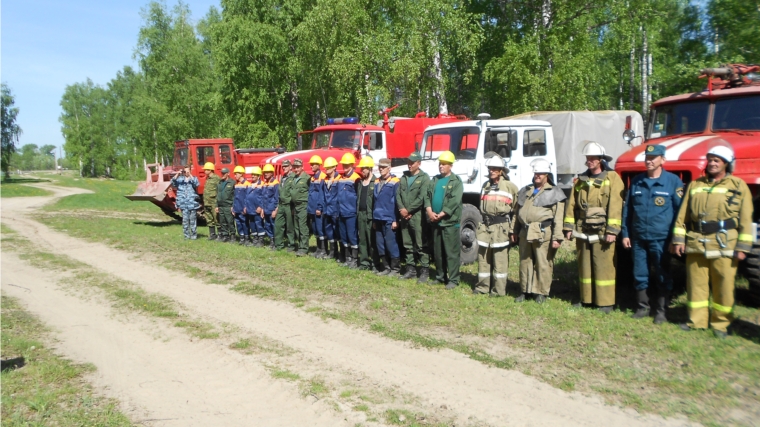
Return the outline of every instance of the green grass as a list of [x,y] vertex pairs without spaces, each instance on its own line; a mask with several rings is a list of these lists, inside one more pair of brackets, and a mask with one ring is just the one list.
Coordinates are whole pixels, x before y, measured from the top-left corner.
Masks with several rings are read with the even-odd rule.
[[24,184],[29,184],[39,182],[49,182],[49,180],[36,179],[32,178],[21,178],[17,179],[11,179],[0,181],[0,197],[4,198],[15,197],[24,197],[47,196],[53,194],[48,191],[30,186]]
[[[466,285],[445,293],[442,288],[375,276],[367,272],[350,271],[331,262],[295,257],[290,254],[202,240],[191,242],[183,241],[180,226],[170,221],[149,223],[102,217],[86,218],[52,215],[42,219],[48,224],[76,236],[162,259],[168,254],[183,253],[183,263],[167,263],[169,267],[213,284],[229,284],[231,290],[243,294],[284,301],[327,319],[335,319],[426,348],[450,348],[492,366],[519,370],[565,390],[599,393],[609,401],[644,411],[668,415],[682,413],[697,421],[719,423],[727,418],[732,408],[752,408],[751,413],[760,416],[760,346],[758,337],[732,337],[725,341],[715,340],[709,332],[681,333],[673,323],[657,327],[650,320],[635,321],[625,312],[616,311],[607,316],[592,310],[571,308],[571,304],[577,297],[575,255],[572,248],[562,247],[555,261],[555,282],[552,288],[553,298],[541,306],[531,302],[516,305],[511,298],[485,298],[471,295]],[[518,278],[516,250],[510,253],[509,292],[515,297]],[[685,320],[684,296],[680,297],[668,315],[673,322]],[[737,305],[735,313],[744,318],[758,318],[760,310]],[[464,285],[475,283],[477,266],[463,267]]]
[[26,365],[21,368],[2,372],[2,427],[39,426],[106,426],[111,427],[132,425],[127,417],[119,412],[115,401],[94,396],[92,390],[82,376],[96,369],[91,365],[79,365],[54,355],[43,342],[49,341],[48,331],[34,316],[23,310],[15,299],[2,295],[2,357],[7,358],[24,357]]

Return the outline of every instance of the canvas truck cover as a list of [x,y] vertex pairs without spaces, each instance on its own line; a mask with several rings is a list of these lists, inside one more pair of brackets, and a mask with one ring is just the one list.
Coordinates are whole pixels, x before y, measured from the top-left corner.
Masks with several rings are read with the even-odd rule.
[[[632,148],[623,139],[622,135],[625,129],[627,115],[631,117],[631,128],[637,136],[644,136],[644,125],[641,115],[635,111],[624,110],[620,111],[564,111],[530,112],[504,118],[508,119],[530,119],[547,121],[552,124],[556,154],[558,175],[576,175],[586,170],[585,159],[581,152],[586,142],[594,141],[602,145],[605,149],[607,154],[613,157],[612,167],[619,156]],[[632,141],[632,146],[640,145],[642,138],[637,138]]]

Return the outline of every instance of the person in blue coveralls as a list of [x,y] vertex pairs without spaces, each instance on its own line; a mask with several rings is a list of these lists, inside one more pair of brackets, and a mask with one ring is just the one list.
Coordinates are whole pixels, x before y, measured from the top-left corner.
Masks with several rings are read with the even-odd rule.
[[666,321],[666,309],[668,305],[673,283],[670,268],[671,255],[666,249],[670,241],[675,220],[679,210],[684,192],[684,184],[678,176],[664,170],[666,148],[662,145],[648,145],[645,150],[645,158],[646,172],[635,176],[631,181],[628,191],[622,219],[622,243],[625,248],[632,250],[634,283],[637,294],[637,309],[632,317],[637,319],[647,317],[651,311],[648,294],[650,265],[654,266],[655,276],[658,281],[654,323],[660,324]]

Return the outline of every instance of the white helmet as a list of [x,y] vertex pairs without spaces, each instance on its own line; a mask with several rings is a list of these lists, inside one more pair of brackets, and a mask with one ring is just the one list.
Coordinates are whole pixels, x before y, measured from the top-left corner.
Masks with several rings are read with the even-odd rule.
[[733,150],[727,146],[719,145],[720,146],[715,146],[708,150],[707,154],[713,155],[721,158],[727,163],[733,162],[735,158]]
[[592,141],[587,143],[584,147],[582,153],[585,156],[598,156],[602,158],[607,161],[612,161],[612,157],[606,154],[604,147],[597,143]]
[[533,173],[551,173],[551,164],[547,160],[543,159],[537,159],[533,161],[532,160],[531,165]]
[[501,156],[497,154],[494,153],[493,155],[486,160],[485,165],[486,167],[491,168],[505,168],[505,165],[503,160]]

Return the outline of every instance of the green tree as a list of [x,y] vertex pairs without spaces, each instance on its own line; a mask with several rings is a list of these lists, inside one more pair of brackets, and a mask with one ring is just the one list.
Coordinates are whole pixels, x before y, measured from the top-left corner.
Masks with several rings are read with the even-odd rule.
[[19,111],[18,107],[14,107],[15,102],[15,98],[11,90],[6,83],[2,83],[1,89],[2,105],[2,116],[1,120],[2,124],[2,139],[1,143],[2,151],[1,158],[2,164],[1,168],[3,173],[4,180],[10,178],[8,174],[11,158],[16,149],[16,145],[22,132],[22,130],[16,122]]
[[711,0],[708,4],[709,26],[713,36],[712,40],[716,58],[722,62],[729,62],[760,63],[760,0]]

